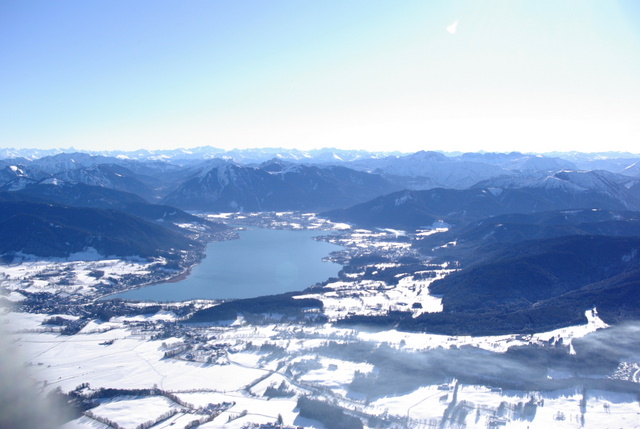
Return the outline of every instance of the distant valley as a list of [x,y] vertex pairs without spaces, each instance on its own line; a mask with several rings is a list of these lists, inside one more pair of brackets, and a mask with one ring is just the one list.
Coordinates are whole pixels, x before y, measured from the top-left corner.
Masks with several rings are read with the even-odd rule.
[[[104,256],[159,259],[179,272],[198,260],[207,241],[232,234],[228,227],[211,217],[195,216],[189,213],[316,212],[330,221],[373,230],[396,229],[410,234],[444,225],[446,231],[407,242],[416,259],[455,264],[460,270],[433,284],[432,290],[443,296],[444,313],[413,318],[397,313],[387,315],[405,329],[434,330],[453,333],[465,331],[470,311],[485,319],[483,332],[523,332],[541,327],[555,327],[578,320],[585,306],[603,306],[601,313],[615,321],[636,316],[635,298],[621,302],[615,296],[634,296],[632,279],[636,276],[640,226],[640,172],[636,170],[640,158],[629,154],[574,154],[471,153],[448,155],[432,151],[404,155],[328,149],[308,152],[272,149],[225,152],[211,147],[190,150],[120,153],[60,153],[39,157],[38,151],[15,152],[16,158],[1,159],[0,203],[4,205],[0,225],[5,236],[1,251],[5,261],[17,256],[66,257],[90,249]],[[575,310],[541,317],[533,315],[566,305]],[[359,316],[344,319],[347,323],[382,323]],[[346,270],[355,261],[352,256],[342,261]],[[608,287],[617,288],[617,295],[611,296]],[[366,252],[376,256],[375,248]],[[632,287],[625,293],[620,287]]]

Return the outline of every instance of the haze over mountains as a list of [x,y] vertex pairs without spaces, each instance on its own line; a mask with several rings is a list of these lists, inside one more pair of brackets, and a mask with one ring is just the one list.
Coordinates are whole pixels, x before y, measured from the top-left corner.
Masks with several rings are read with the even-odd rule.
[[310,151],[275,149],[253,149],[229,151],[206,147],[189,150],[86,153],[60,153],[42,156],[48,151],[3,149],[4,159],[0,159],[0,191],[10,193],[12,199],[21,198],[60,204],[104,208],[124,209],[123,204],[163,204],[191,211],[338,210],[330,213],[334,219],[370,226],[408,228],[427,226],[437,220],[465,222],[508,213],[530,213],[557,209],[596,208],[619,210],[636,210],[640,208],[640,156],[618,153],[581,154],[571,153],[548,156],[516,153],[467,153],[448,156],[438,152],[419,152],[407,155],[329,149]]
[[272,169],[268,163],[278,160],[285,165],[300,164],[319,167],[338,166],[382,176],[402,189],[429,189],[437,187],[464,189],[483,181],[503,176],[535,181],[562,170],[593,171],[602,170],[635,178],[639,177],[640,156],[628,153],[608,152],[587,154],[579,153],[555,153],[551,156],[538,154],[506,153],[457,153],[447,154],[423,151],[412,154],[370,152],[353,150],[323,149],[308,151],[272,148],[225,151],[209,147],[191,149],[146,151],[63,152],[59,150],[0,149],[0,180],[3,184],[20,177],[36,180],[47,178],[75,181],[143,194],[155,191],[154,198],[164,197],[183,183],[217,166],[224,165],[221,160],[236,165]]
[[595,208],[617,210],[640,210],[640,156],[624,153],[579,154],[571,153],[548,156],[516,153],[467,153],[448,156],[438,152],[419,152],[409,155],[330,149],[308,151],[277,149],[252,149],[229,151],[204,147],[189,150],[86,153],[52,153],[56,151],[3,149],[0,161],[0,189],[4,200],[20,199],[74,206],[117,209],[130,213],[135,204],[139,212],[143,205],[156,216],[161,209],[149,204],[159,204],[194,211],[254,211],[277,210],[326,211],[332,219],[372,227],[419,228],[440,220],[456,224],[509,213],[529,213],[570,208]]

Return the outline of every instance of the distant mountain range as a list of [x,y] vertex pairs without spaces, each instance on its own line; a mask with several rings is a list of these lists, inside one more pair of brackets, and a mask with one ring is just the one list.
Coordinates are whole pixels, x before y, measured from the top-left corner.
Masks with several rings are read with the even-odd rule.
[[285,163],[278,160],[273,160],[256,167],[244,166],[229,161],[215,160],[204,167],[163,199],[163,203],[191,210],[208,211],[256,211],[291,210],[316,211],[331,208],[342,207],[399,189],[399,187],[379,176],[338,166],[310,166],[301,164]]
[[[439,152],[419,152],[412,154],[387,153],[331,149],[306,151],[278,149],[251,149],[227,151],[209,147],[191,149],[124,152],[120,151],[57,153],[50,151],[2,149],[0,153],[0,184],[18,188],[24,179],[36,181],[51,179],[89,184],[134,193],[150,201],[180,205],[182,209],[201,210],[230,210],[233,202],[246,210],[285,209],[315,210],[345,207],[395,190],[466,189],[475,186],[491,187],[490,183],[497,180],[495,187],[523,187],[525,181],[534,182],[561,172],[600,171],[599,175],[609,180],[616,173],[615,182],[633,188],[639,194],[638,185],[631,180],[640,178],[640,156],[634,157],[629,154],[566,154],[570,159],[562,158],[559,153],[554,157],[519,153],[466,153],[449,156]],[[244,185],[227,179],[227,189],[218,189],[222,184],[204,178],[205,174],[226,165],[226,172],[245,170],[235,178],[244,177]],[[291,198],[288,203],[283,196],[265,196],[264,187],[282,192],[304,192],[305,199]],[[258,180],[259,170],[286,179],[281,185],[264,177]],[[329,192],[336,197],[330,202],[322,192]],[[300,201],[299,208],[290,203]],[[379,184],[371,182],[374,175]],[[597,168],[585,169],[586,164]],[[290,175],[297,168],[296,175]]]
[[[326,148],[307,150],[280,148],[254,148],[226,150],[209,146],[202,146],[194,148],[158,149],[151,150],[143,149],[130,151],[118,150],[91,151],[72,148],[41,149],[27,148],[0,148],[0,159],[14,159],[21,158],[32,160],[63,154],[81,153],[93,156],[98,156],[132,160],[199,160],[215,158],[230,159],[240,163],[259,163],[275,158],[294,161],[308,161],[313,162],[317,159],[333,162],[338,161],[346,162],[370,158],[399,157],[411,155],[397,151],[376,152],[364,150],[349,150],[333,148]],[[618,152],[608,151],[587,153],[574,151],[570,152],[559,152],[524,154],[518,152],[504,153],[482,152],[438,152],[450,158],[485,162],[489,164],[498,164],[519,158],[540,155],[546,158],[559,158],[575,164],[579,168],[584,169],[583,164],[590,162],[604,162],[621,163],[625,160],[640,158],[640,153]]]
[[387,157],[379,159],[364,159],[347,163],[349,167],[377,173],[404,183],[411,189],[428,189],[438,187],[460,189],[465,189],[480,181],[499,176],[515,174],[514,171],[555,171],[567,168],[577,168],[573,163],[557,158],[551,158],[533,155],[526,155],[516,152],[505,154],[472,154],[468,153],[454,157],[450,157],[438,152],[422,152],[400,157]]
[[76,154],[80,153],[88,155],[125,160],[160,161],[174,161],[180,163],[192,161],[198,161],[216,158],[230,160],[240,163],[261,163],[274,158],[291,161],[307,162],[346,162],[364,158],[378,158],[388,156],[399,156],[404,154],[396,151],[382,152],[373,152],[362,150],[348,150],[332,148],[305,150],[278,148],[256,148],[225,150],[208,146],[187,149],[183,148],[165,150],[148,150],[144,149],[132,151],[113,150],[109,151],[87,151],[77,150],[73,148],[44,150],[40,149],[16,149],[12,148],[0,149],[0,159],[16,159],[35,160],[63,154]]

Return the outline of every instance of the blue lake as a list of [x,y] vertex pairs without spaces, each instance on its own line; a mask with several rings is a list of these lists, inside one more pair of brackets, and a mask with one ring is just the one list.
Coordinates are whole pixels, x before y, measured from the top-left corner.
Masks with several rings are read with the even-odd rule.
[[194,267],[186,279],[175,282],[151,285],[109,296],[108,298],[118,298],[145,301],[180,301],[194,299],[215,299],[248,298],[301,290],[335,276],[343,266],[321,260],[333,251],[340,250],[340,246],[311,239],[324,233],[320,231],[289,230],[250,229],[239,232],[240,239],[209,243],[206,250],[206,256],[201,263]]

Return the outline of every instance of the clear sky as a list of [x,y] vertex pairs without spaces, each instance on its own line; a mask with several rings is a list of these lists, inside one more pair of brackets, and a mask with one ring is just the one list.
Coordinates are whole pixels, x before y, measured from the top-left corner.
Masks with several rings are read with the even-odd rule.
[[224,148],[276,146],[304,149],[326,147],[413,151],[421,150],[478,151],[626,150],[640,153],[640,1],[588,0],[469,0],[465,1],[417,0],[192,0],[188,1],[132,0],[5,0],[0,2],[0,147],[105,149],[172,148],[208,145]]

